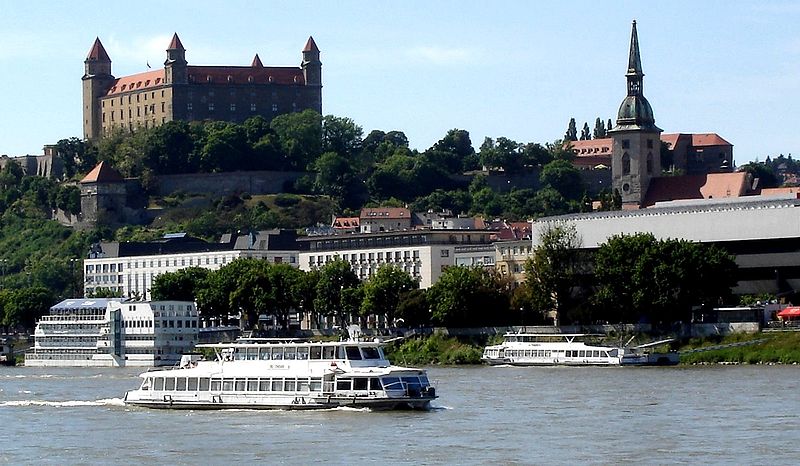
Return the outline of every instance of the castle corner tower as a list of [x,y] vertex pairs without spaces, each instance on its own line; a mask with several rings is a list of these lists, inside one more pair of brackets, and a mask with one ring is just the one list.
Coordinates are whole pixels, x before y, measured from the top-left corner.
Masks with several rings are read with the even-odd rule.
[[100,97],[104,95],[115,80],[111,72],[111,60],[100,40],[97,37],[84,62],[85,72],[82,78],[83,130],[84,139],[95,139],[101,137],[103,125]]
[[321,97],[322,77],[320,55],[320,51],[311,35],[309,37],[306,44],[302,51],[303,59],[301,65],[303,72],[306,86],[317,87],[315,109],[318,113],[322,113]]
[[165,74],[164,78],[166,84],[185,84],[188,82],[187,63],[185,56],[186,51],[179,38],[175,32],[166,51],[168,56],[164,63],[165,69]]
[[634,19],[632,27],[627,74],[627,95],[620,105],[615,126],[609,132],[612,142],[612,185],[621,195],[624,208],[640,208],[644,200],[652,178],[659,176],[661,171],[660,152],[660,135],[662,130],[656,126],[652,108],[650,104],[643,94],[643,77],[636,24]]

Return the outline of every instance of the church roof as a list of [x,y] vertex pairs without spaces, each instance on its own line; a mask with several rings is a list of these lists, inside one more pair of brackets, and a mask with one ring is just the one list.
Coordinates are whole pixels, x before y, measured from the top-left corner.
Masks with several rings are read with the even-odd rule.
[[95,41],[87,56],[86,60],[101,61],[111,61],[98,36]]
[[302,51],[304,52],[308,52],[312,51],[315,52],[319,52],[319,49],[316,44],[312,36],[309,36],[309,39],[308,39],[306,44]]
[[120,182],[125,181],[121,174],[113,168],[106,161],[101,161],[79,182],[84,183],[96,183],[101,182],[105,183]]
[[666,177],[652,178],[646,196],[642,204],[645,207],[653,206],[658,202],[672,201],[677,200],[734,198],[746,195],[748,190],[748,174],[744,172],[737,172],[733,173],[718,173],[703,175],[697,175]]

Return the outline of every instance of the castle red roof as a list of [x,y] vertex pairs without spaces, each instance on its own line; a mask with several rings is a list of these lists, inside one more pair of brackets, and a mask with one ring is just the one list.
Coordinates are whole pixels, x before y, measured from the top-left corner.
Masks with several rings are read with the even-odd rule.
[[251,67],[259,68],[263,68],[263,64],[260,59],[258,54],[256,54],[251,64]]
[[111,61],[98,36],[94,43],[87,56],[87,60],[94,60]]
[[96,183],[101,182],[108,183],[125,181],[121,174],[113,168],[105,161],[101,161],[79,182],[84,183]]
[[238,84],[249,83],[262,84],[305,85],[305,78],[302,69],[298,67],[269,67],[255,68],[251,66],[244,67],[230,66],[188,66],[189,83],[209,83],[220,84],[231,83]]
[[301,51],[306,52],[312,51],[315,52],[319,52],[319,50],[312,36],[309,36],[309,38],[303,50]]
[[112,95],[126,92],[135,91],[158,87],[164,84],[164,70],[160,69],[118,78],[109,89],[106,95]]

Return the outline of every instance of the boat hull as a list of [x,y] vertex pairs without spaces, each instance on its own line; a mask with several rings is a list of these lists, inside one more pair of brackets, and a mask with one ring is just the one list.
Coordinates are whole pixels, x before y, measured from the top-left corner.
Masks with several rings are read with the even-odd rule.
[[425,410],[430,409],[430,402],[437,397],[368,398],[352,396],[299,396],[289,399],[243,399],[237,396],[215,395],[209,400],[187,400],[175,399],[167,395],[160,398],[137,398],[128,393],[123,401],[126,405],[157,409],[198,410],[246,409],[255,410],[309,410],[328,409],[344,407],[355,408],[367,408],[373,410]]

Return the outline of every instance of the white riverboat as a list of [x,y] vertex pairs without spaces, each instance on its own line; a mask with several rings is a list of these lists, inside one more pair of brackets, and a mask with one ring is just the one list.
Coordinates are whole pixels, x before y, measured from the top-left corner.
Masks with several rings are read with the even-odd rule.
[[317,342],[271,339],[250,339],[234,343],[197,345],[201,348],[212,348],[216,355],[215,360],[203,360],[198,356],[186,357],[177,368],[149,371],[141,374],[142,382],[139,388],[126,393],[124,401],[128,405],[170,409],[320,409],[342,407],[381,409],[427,409],[437,396],[425,370],[391,365],[385,356],[380,342],[343,341],[339,342]]
[[589,343],[589,339],[598,339],[604,335],[553,333],[505,333],[503,343],[485,347],[482,357],[483,361],[491,365],[536,366],[550,366],[554,365],[575,366],[664,365],[678,364],[678,353],[650,353],[649,349],[672,341],[664,340],[633,347],[607,345],[599,343]]
[[510,365],[527,366],[550,365],[593,365],[612,366],[621,364],[623,352],[623,348],[604,346],[597,344],[587,344],[586,339],[598,335],[584,334],[571,334],[551,333],[547,334],[529,333],[506,333],[502,344],[486,346],[481,359],[491,365]]

